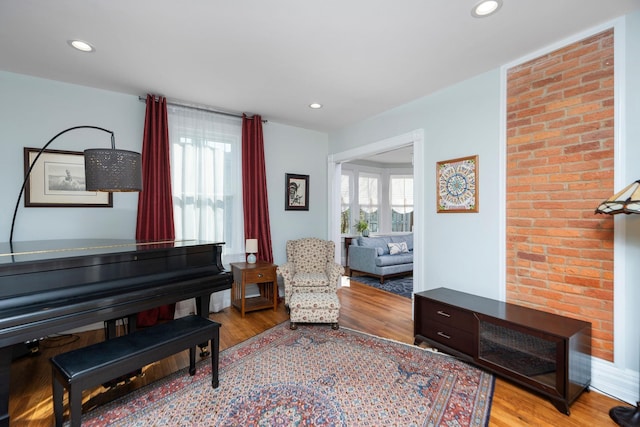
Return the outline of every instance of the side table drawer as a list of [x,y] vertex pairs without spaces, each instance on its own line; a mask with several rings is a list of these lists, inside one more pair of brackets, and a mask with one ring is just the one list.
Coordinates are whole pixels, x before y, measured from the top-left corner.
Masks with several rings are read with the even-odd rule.
[[422,307],[422,315],[431,322],[432,321],[437,322],[450,328],[454,328],[471,334],[474,330],[475,318],[472,312],[467,311],[453,307],[430,300],[421,301]]
[[473,334],[453,327],[452,326],[433,321],[434,322],[429,322],[429,327],[423,331],[425,337],[466,354],[475,355]]
[[252,270],[248,270],[244,271],[244,279],[245,283],[255,283],[272,282],[276,281],[275,269],[270,268],[268,269]]

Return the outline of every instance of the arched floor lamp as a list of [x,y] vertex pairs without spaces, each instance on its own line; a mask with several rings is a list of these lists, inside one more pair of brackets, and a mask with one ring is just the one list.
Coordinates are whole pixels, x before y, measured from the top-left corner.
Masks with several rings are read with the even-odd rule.
[[82,125],[69,128],[60,132],[52,138],[40,149],[27,171],[18,197],[13,215],[9,243],[12,251],[12,242],[16,217],[20,202],[32,170],[41,155],[52,142],[60,136],[68,132],[78,129],[95,129],[111,134],[111,149],[90,149],[84,150],[86,191],[121,192],[142,190],[141,154],[126,150],[119,150],[115,148],[115,141],[114,132],[100,127],[88,125]]
[[[637,180],[599,205],[595,212],[612,215],[621,214],[640,214],[640,180]],[[609,413],[612,420],[621,426],[628,427],[636,427],[640,426],[640,400],[635,407],[619,406],[612,408]]]

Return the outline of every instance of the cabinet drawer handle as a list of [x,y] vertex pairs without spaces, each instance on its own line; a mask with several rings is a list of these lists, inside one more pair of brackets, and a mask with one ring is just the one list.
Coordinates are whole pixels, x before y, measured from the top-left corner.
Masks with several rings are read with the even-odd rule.
[[449,339],[452,337],[442,332],[437,332],[437,335],[444,338]]
[[440,310],[436,312],[438,313],[436,314],[438,314],[445,317],[451,317],[451,315],[447,313]]
[[260,272],[258,275],[258,278],[262,278],[263,276],[262,272],[261,274]]

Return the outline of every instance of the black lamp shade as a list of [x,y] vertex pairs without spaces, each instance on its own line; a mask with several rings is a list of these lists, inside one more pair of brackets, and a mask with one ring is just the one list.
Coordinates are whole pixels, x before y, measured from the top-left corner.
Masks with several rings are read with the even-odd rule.
[[143,190],[142,189],[141,155],[136,152],[126,150],[108,149],[88,149],[84,151],[85,165],[86,191],[93,191],[116,192],[139,191]]

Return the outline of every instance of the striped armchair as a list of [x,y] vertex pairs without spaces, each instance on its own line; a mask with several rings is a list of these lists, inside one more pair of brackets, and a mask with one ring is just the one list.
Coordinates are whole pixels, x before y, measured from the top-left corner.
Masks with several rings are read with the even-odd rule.
[[339,279],[344,272],[344,267],[335,262],[335,246],[333,241],[328,241],[316,238],[304,238],[300,239],[287,241],[286,248],[287,262],[277,267],[277,272],[284,278],[285,305],[289,306],[290,300],[293,293],[336,293]]

